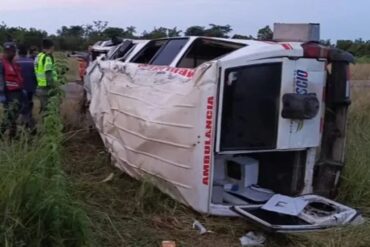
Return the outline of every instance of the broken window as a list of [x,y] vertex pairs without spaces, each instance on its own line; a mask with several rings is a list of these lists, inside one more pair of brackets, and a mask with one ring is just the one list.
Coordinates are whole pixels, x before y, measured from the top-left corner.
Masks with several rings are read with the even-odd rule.
[[99,50],[101,51],[94,51],[90,52],[92,53],[92,61],[94,61],[100,56],[103,54],[107,54],[107,51],[103,51]]
[[177,67],[184,68],[195,68],[203,63],[214,59],[220,57],[224,55],[232,52],[245,46],[244,44],[216,40],[201,38],[195,40],[190,48],[183,58],[179,62]]
[[136,63],[149,64],[149,63],[160,49],[163,45],[167,43],[167,40],[155,40],[153,41],[152,41],[145,46],[142,51],[133,58],[131,62]]

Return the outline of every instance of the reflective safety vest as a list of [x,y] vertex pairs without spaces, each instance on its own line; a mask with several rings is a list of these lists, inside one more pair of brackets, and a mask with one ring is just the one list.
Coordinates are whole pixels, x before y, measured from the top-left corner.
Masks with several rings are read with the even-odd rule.
[[23,79],[22,77],[20,68],[18,64],[12,63],[7,60],[8,59],[3,58],[1,62],[3,66],[3,70],[5,82],[5,90],[8,91],[13,91],[22,90],[23,88]]
[[47,71],[51,71],[54,82],[58,80],[53,56],[50,55],[43,52],[42,52],[40,53],[39,53],[35,60],[35,72],[37,80],[38,86],[39,88],[50,86],[47,83],[46,73]]

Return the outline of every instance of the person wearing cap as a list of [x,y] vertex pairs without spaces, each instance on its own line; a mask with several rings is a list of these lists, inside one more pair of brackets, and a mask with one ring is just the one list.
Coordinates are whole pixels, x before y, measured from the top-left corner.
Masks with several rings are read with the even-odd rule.
[[34,61],[31,57],[27,57],[28,51],[27,47],[23,45],[19,45],[18,50],[18,57],[16,61],[19,65],[21,69],[21,73],[24,81],[24,98],[22,104],[22,118],[25,124],[29,129],[33,129],[35,124],[32,115],[33,105],[33,97],[35,93],[37,85],[37,81],[34,69]]
[[23,98],[23,80],[20,69],[19,65],[14,62],[14,60],[16,53],[16,47],[15,43],[11,42],[6,42],[4,45],[3,57],[0,61],[0,101],[4,106],[4,116],[0,126],[0,135],[2,136],[8,130],[10,130],[9,137],[15,137],[17,130],[17,120],[20,114],[22,98]]
[[49,92],[52,88],[56,86],[57,78],[57,74],[53,55],[54,47],[53,41],[46,38],[43,42],[43,50],[37,56],[35,60],[35,70],[37,81],[37,89],[36,93],[40,100],[40,112],[44,112],[47,108]]

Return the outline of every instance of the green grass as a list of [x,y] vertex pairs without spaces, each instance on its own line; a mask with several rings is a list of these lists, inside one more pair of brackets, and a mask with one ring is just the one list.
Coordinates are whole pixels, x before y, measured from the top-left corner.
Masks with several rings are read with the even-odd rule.
[[357,57],[356,59],[356,63],[363,64],[369,64],[370,62],[370,56],[365,56],[361,57]]
[[[59,90],[55,89],[48,105],[48,111],[43,120],[37,136],[31,136],[25,131],[21,132],[17,140],[8,140],[5,135],[0,143],[0,223],[0,246],[12,247],[17,246],[77,246],[92,246],[92,241],[90,237],[90,221],[86,213],[73,195],[73,187],[62,168],[63,132],[63,126],[60,119],[59,108],[61,97]],[[59,63],[63,64],[62,58]]]
[[66,82],[74,82],[80,80],[79,75],[79,64],[77,59],[75,58],[70,58],[72,57],[67,58],[66,54],[68,54],[65,52],[57,52],[54,54],[57,59],[59,58],[59,63],[61,63],[64,65],[57,67],[60,69],[65,70],[68,68],[65,75]]
[[362,207],[366,209],[370,209],[370,99],[369,101],[370,92],[360,92],[359,89],[353,93],[356,99],[352,105],[350,117],[347,146],[347,156],[345,172],[342,181],[340,193],[340,199],[349,203]]
[[60,166],[60,159],[59,154],[55,155],[60,148],[56,142],[50,142],[51,138],[36,137],[30,141],[25,134],[18,142],[2,142],[0,150],[0,173],[1,175],[0,186],[0,221],[2,222],[0,232],[0,246],[82,246],[88,243],[88,230],[89,220],[85,213],[80,206],[70,194],[72,187]]

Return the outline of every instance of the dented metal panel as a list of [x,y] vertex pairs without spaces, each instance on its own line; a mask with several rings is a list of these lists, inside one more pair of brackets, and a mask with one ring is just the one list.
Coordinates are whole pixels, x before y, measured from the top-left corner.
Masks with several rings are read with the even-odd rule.
[[[157,66],[133,64],[128,64],[112,61],[99,61],[101,78],[96,78],[96,82],[92,83],[90,111],[105,144],[118,167],[136,178],[155,180],[156,185],[177,200],[191,206],[201,212],[208,212],[209,177],[211,161],[213,110],[214,99],[216,92],[216,85],[217,71],[215,62],[202,65],[197,70],[172,68],[165,66]],[[205,168],[201,163],[205,157]]]

